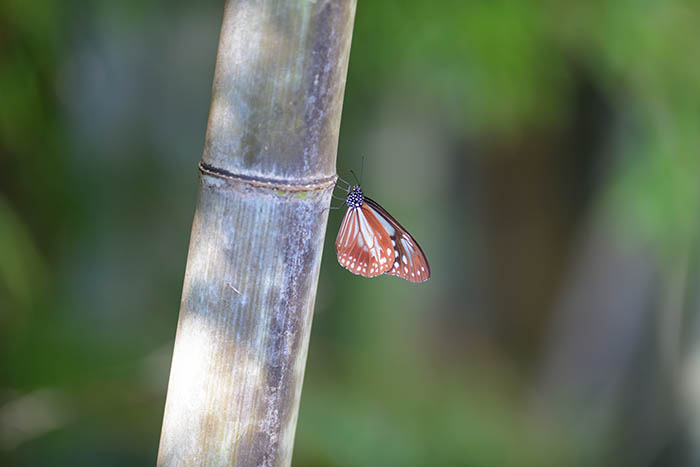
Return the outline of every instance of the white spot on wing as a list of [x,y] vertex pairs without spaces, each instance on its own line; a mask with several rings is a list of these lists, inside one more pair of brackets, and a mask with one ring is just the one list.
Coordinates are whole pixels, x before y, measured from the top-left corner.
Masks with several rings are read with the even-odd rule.
[[413,265],[413,256],[415,251],[410,240],[402,238],[402,242],[409,253],[409,260],[412,267]]

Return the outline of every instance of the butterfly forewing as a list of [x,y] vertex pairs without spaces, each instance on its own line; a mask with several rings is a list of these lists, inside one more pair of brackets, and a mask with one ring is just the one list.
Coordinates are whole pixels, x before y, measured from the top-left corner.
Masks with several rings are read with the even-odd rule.
[[395,254],[389,234],[376,216],[363,205],[359,208],[349,207],[342,222],[336,241],[337,258],[340,264],[353,273],[367,277],[374,277],[386,272],[391,268]]
[[426,257],[420,246],[406,230],[384,209],[376,202],[364,196],[364,203],[362,209],[366,208],[368,212],[367,217],[375,217],[381,223],[391,239],[391,244],[393,251],[393,256],[390,268],[385,273],[397,276],[413,282],[422,282],[430,279],[430,268]]

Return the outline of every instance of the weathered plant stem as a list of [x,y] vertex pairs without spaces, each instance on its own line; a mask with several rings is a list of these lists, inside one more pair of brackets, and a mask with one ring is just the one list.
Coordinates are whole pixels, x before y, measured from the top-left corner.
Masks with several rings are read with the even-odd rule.
[[340,119],[356,0],[227,0],[222,27],[203,159],[200,165],[200,187],[191,237],[158,458],[160,466],[192,465],[283,466],[290,464],[330,197],[335,177],[335,162]]

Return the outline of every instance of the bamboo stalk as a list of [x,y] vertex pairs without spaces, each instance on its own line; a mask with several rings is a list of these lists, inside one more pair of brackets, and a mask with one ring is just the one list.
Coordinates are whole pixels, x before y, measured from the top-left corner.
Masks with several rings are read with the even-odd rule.
[[283,466],[290,464],[330,197],[335,179],[335,163],[340,119],[356,0],[228,0],[224,12],[204,153],[200,165],[201,179],[191,238],[158,457],[159,466],[192,465]]

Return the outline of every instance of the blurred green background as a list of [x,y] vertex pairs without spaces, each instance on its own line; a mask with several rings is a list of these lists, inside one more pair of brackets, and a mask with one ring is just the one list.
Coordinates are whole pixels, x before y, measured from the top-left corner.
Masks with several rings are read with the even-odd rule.
[[[329,222],[295,446],[294,466],[509,466],[536,465],[687,466],[700,464],[700,352],[698,326],[700,156],[700,4],[689,1],[476,1],[359,0],[341,129],[338,170],[345,179],[365,155],[363,188],[402,221],[428,253],[434,277],[420,286],[387,276],[368,281],[348,273],[336,263],[332,244],[343,212],[333,212]],[[0,4],[0,464],[14,466],[147,466],[155,462],[197,183],[197,165],[203,145],[223,1],[189,2],[3,0]]]

